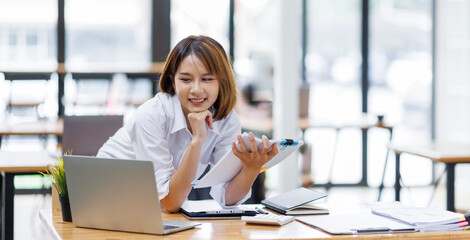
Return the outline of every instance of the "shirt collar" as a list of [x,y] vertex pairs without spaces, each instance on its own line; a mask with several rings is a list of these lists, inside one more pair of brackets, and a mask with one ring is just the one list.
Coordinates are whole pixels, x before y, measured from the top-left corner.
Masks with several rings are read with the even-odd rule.
[[218,130],[218,124],[214,124],[217,122],[213,122],[213,128],[215,129],[212,129],[208,128],[208,131],[214,133],[216,135],[220,135],[220,132]]
[[171,130],[171,133],[174,133],[182,129],[188,128],[187,127],[186,122],[182,108],[178,98],[177,99],[177,95],[176,94],[172,96],[173,101],[174,115],[175,118],[173,126]]
[[[180,102],[176,94],[172,97],[173,101],[173,105],[175,116],[175,118],[173,126],[171,130],[172,134],[183,129],[187,129],[187,125],[183,110]],[[217,128],[218,123],[216,125],[214,121],[213,125],[214,129],[213,130],[209,128],[208,129],[208,133],[211,132],[217,135],[219,135],[220,134]]]
[[[216,124],[215,120],[213,123],[213,128],[214,128],[213,130],[209,128],[208,127],[209,132],[213,132],[214,134],[218,135],[220,134],[218,130],[218,125],[220,124]],[[211,106],[212,107],[208,110],[212,113],[213,118],[215,116],[216,112],[214,106]]]

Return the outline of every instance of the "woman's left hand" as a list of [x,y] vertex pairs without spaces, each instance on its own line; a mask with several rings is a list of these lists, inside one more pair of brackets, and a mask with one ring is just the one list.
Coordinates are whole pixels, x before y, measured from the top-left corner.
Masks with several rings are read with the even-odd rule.
[[263,148],[259,151],[255,140],[254,134],[250,131],[249,137],[251,152],[247,150],[243,142],[241,135],[236,136],[239,144],[240,152],[236,147],[235,142],[232,142],[232,150],[235,155],[241,160],[243,166],[243,170],[248,171],[252,173],[257,175],[260,171],[262,166],[274,157],[278,152],[276,145],[276,143],[272,145],[272,150],[269,150],[270,146],[269,145],[269,141],[267,137],[263,135],[262,138],[263,144]]

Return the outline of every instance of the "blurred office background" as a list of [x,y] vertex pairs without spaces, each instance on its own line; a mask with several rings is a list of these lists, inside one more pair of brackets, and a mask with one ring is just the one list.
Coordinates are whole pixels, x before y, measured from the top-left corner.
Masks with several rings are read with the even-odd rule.
[[[100,0],[96,1],[84,0],[0,0],[0,91],[0,112],[2,121],[34,121],[38,119],[55,119],[63,115],[108,114],[124,114],[127,118],[140,103],[153,96],[156,91],[152,76],[157,76],[167,53],[180,39],[192,34],[210,35],[222,44],[232,58],[240,90],[247,101],[239,110],[249,118],[264,118],[272,116],[272,103],[275,99],[276,55],[278,51],[278,34],[282,10],[278,0]],[[308,118],[327,122],[354,121],[366,114],[373,118],[382,114],[386,123],[394,127],[393,141],[404,143],[430,140],[470,142],[470,67],[470,2],[463,0],[299,0],[292,3],[299,5],[299,14],[291,17],[298,18],[299,44],[288,46],[299,52],[298,71],[292,74],[292,79],[282,79],[292,83],[293,88],[308,87]],[[362,152],[363,134],[360,128],[348,128],[338,132],[333,128],[313,128],[304,131],[304,139],[311,147],[311,176],[314,182],[313,187],[328,184],[357,184],[370,190],[363,201],[375,200],[386,157],[390,133],[384,129],[372,128],[366,132],[368,151]],[[403,196],[404,201],[420,205],[428,204],[432,180],[444,167],[419,157],[402,156],[403,182],[413,190]],[[58,143],[54,138],[43,139],[32,137],[10,137],[2,142],[1,151],[48,148],[53,151]],[[460,194],[470,194],[464,185],[468,182],[468,166],[458,164],[456,175],[456,208],[468,209],[469,205]],[[37,72],[51,73],[50,78],[43,81],[9,81],[2,73]],[[38,100],[42,103],[33,108],[13,109],[7,104],[14,99]],[[43,181],[39,176],[16,178],[16,187],[42,186]],[[386,189],[394,183],[393,161],[389,161],[385,179]],[[276,181],[269,181],[279,175],[267,173],[267,194],[278,192]],[[106,77],[93,76],[83,82],[77,77],[81,73],[105,73]],[[437,195],[431,205],[444,206],[443,196]],[[364,178],[362,166],[364,153],[368,158],[367,171]],[[385,192],[382,200],[393,200],[392,192]],[[299,172],[301,167],[304,156],[299,156]],[[329,197],[335,199],[333,186]],[[131,76],[141,72],[145,77]],[[430,190],[424,193],[418,191],[422,188]],[[63,95],[58,94],[63,83]],[[331,161],[334,156],[335,160],[333,171]]]

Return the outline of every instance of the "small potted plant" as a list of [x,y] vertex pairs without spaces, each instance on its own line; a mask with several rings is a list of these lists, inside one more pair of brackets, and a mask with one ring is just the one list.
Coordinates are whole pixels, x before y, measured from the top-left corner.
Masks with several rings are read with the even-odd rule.
[[[64,166],[63,157],[58,157],[58,165],[50,164],[47,166],[46,173],[40,172],[39,173],[45,176],[50,179],[53,185],[56,189],[59,195],[59,199],[61,207],[63,221],[68,222],[72,222],[72,218],[70,209],[70,205],[68,195],[67,184],[65,174]],[[65,154],[70,156],[70,152]]]

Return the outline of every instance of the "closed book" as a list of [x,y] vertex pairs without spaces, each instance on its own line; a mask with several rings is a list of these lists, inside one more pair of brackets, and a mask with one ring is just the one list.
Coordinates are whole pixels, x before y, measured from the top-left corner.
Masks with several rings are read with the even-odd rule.
[[312,203],[307,203],[286,211],[285,212],[286,215],[304,215],[323,214],[329,214],[329,210],[326,208],[321,207]]
[[262,201],[261,202],[264,206],[279,213],[287,215],[299,215],[322,214],[327,214],[329,213],[328,209],[317,206],[311,203],[316,200],[323,198],[327,196],[327,194],[317,191],[305,188],[297,188],[299,189],[292,190],[274,197],[269,198]]

